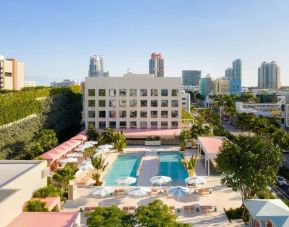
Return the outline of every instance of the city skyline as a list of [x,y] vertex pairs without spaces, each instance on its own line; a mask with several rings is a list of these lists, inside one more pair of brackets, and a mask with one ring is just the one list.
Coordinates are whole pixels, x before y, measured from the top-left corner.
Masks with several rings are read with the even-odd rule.
[[[0,48],[0,54],[9,57],[14,57],[25,63],[25,75],[27,80],[36,80],[38,84],[48,84],[52,81],[61,78],[69,78],[82,81],[87,74],[89,56],[100,53],[105,59],[105,68],[110,71],[110,76],[122,76],[130,68],[133,73],[147,73],[147,59],[153,51],[161,52],[165,58],[165,76],[174,76],[181,77],[182,70],[198,69],[202,71],[204,77],[208,72],[215,78],[223,77],[228,64],[238,57],[243,61],[243,75],[242,82],[244,86],[257,86],[258,76],[258,68],[263,61],[276,61],[281,69],[281,85],[289,85],[289,67],[288,62],[289,36],[288,28],[289,24],[289,2],[283,0],[273,1],[240,1],[233,4],[223,0],[217,3],[207,2],[185,1],[180,4],[176,1],[143,2],[122,1],[92,2],[80,5],[75,2],[59,2],[53,1],[40,3],[31,0],[25,3],[19,2],[5,2],[2,6],[8,9],[12,8],[19,17],[11,18],[7,11],[3,12],[3,21],[5,25],[6,35],[1,37]],[[93,13],[95,8],[101,9],[97,14]],[[229,36],[228,29],[233,35]],[[21,24],[18,29],[14,27]],[[151,7],[152,2],[155,7]]]

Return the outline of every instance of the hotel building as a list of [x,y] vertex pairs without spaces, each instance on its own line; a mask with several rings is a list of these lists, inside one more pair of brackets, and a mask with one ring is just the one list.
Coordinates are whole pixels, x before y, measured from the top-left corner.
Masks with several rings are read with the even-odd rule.
[[173,77],[154,77],[151,75],[145,75],[127,74],[122,77],[86,77],[85,82],[85,87],[84,116],[86,129],[90,123],[95,124],[96,128],[104,128],[109,127],[119,129],[174,129],[181,128],[181,110],[182,106],[181,85],[181,78]]

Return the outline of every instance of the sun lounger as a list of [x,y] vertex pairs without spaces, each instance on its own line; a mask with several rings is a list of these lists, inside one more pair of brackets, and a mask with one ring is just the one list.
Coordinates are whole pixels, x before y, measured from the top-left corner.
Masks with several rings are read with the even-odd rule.
[[150,194],[151,196],[158,195],[159,191],[156,189],[152,189]]
[[201,214],[206,214],[210,213],[214,211],[214,207],[212,206],[200,206],[200,210]]
[[201,188],[203,189],[199,189],[198,192],[199,195],[202,196],[207,195],[205,194],[210,194],[210,189],[208,188]]
[[96,207],[84,207],[84,211],[91,211],[95,210]]
[[116,197],[120,196],[124,196],[125,194],[124,189],[115,189],[114,194]]
[[196,210],[195,206],[184,206],[183,209],[184,209],[184,213],[194,214],[196,211]]

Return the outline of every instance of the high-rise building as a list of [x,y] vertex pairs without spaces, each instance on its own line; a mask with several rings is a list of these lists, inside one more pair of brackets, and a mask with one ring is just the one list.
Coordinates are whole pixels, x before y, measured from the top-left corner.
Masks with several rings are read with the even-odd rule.
[[21,90],[24,86],[24,64],[14,59],[10,59],[3,57],[5,56],[0,56],[0,91],[1,89],[14,90]]
[[106,77],[109,76],[109,72],[105,72],[104,70],[103,57],[99,55],[94,55],[90,57],[89,69],[88,76],[91,77],[97,77],[102,76]]
[[230,95],[230,80],[222,79],[217,79],[213,81],[213,95]]
[[272,63],[262,62],[261,66],[258,69],[258,87],[261,89],[279,89],[281,85],[280,80],[280,68],[275,61],[270,62]]
[[161,53],[158,54],[154,52],[154,53],[151,54],[151,59],[149,61],[149,74],[155,75],[153,76],[155,77],[164,77],[164,59],[162,57]]
[[66,87],[74,85],[79,85],[79,82],[75,80],[65,79],[62,81],[54,81],[50,83],[50,86],[53,87]]
[[182,85],[185,90],[192,90],[192,88],[199,85],[199,82],[201,78],[201,71],[195,70],[183,70],[182,73]]
[[225,79],[230,81],[230,94],[233,95],[239,95],[241,94],[241,90],[242,82],[241,84],[242,78],[242,64],[241,59],[237,59],[233,61],[232,66],[232,67],[226,69],[225,72]]
[[212,93],[213,89],[213,82],[210,74],[208,74],[205,78],[201,78],[199,84],[199,88],[201,96],[206,97]]

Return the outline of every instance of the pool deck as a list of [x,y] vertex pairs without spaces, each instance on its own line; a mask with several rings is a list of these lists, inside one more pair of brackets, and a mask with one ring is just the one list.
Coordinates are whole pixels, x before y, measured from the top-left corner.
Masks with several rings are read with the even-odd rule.
[[[241,196],[236,192],[221,184],[221,178],[218,176],[208,176],[206,185],[199,186],[190,190],[193,191],[203,188],[210,188],[213,193],[201,196],[194,193],[186,197],[180,198],[179,202],[174,198],[169,198],[163,194],[138,198],[132,197],[126,195],[118,197],[114,196],[103,198],[99,198],[88,195],[93,188],[92,185],[78,187],[78,198],[72,201],[67,201],[63,206],[64,211],[76,211],[83,207],[108,206],[115,205],[122,209],[125,206],[133,206],[137,207],[140,205],[145,205],[157,199],[161,199],[165,203],[170,206],[174,206],[176,208],[180,208],[180,212],[176,214],[179,222],[192,224],[194,226],[245,226],[241,223],[230,223],[227,218],[224,212],[224,208],[226,209],[240,207],[241,205]],[[179,148],[175,146],[143,147],[132,146],[125,149],[125,153],[131,153],[146,152],[145,158],[151,161],[155,156],[156,152],[160,151],[171,152],[169,151],[176,152]],[[189,205],[200,206],[208,205],[217,207],[217,211],[206,215],[198,213],[192,214],[184,213],[183,208],[185,206],[191,206]],[[150,165],[146,166],[146,164],[142,162],[142,171],[146,173],[139,174],[141,179],[143,174],[142,186],[143,185],[151,187],[149,181],[150,176],[153,175],[156,170],[149,170]],[[195,170],[195,174],[201,176],[205,176],[205,171],[202,162],[198,160]],[[112,153],[106,155],[110,165],[105,172],[107,172],[118,155],[117,153]],[[184,154],[185,157],[190,156],[196,152],[195,150],[187,150]],[[131,188],[128,186],[112,186],[115,188],[119,189],[121,188],[126,189]],[[162,190],[165,187],[158,187]],[[144,180],[146,175],[148,180]]]

